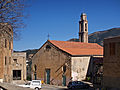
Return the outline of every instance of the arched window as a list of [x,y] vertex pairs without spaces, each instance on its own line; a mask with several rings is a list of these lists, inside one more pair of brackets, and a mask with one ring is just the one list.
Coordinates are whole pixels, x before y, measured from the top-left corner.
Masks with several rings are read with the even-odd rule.
[[46,45],[46,49],[51,49],[50,45]]
[[50,45],[46,45],[46,49],[48,52],[51,48],[51,46]]
[[87,23],[85,23],[85,31],[87,31]]

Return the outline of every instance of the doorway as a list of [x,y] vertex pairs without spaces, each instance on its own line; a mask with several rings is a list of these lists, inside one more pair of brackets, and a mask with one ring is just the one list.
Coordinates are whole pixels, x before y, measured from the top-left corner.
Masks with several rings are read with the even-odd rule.
[[66,76],[64,75],[62,76],[63,80],[63,84],[62,82],[63,86],[66,86]]
[[13,80],[21,80],[21,70],[13,70]]
[[46,69],[46,84],[50,84],[50,69]]

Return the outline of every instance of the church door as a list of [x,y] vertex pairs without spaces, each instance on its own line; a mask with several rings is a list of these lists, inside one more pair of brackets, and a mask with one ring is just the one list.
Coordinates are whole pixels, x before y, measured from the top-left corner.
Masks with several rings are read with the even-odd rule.
[[50,84],[50,69],[46,69],[46,83],[49,84]]
[[66,86],[66,76],[64,75],[62,76],[63,80],[63,86]]

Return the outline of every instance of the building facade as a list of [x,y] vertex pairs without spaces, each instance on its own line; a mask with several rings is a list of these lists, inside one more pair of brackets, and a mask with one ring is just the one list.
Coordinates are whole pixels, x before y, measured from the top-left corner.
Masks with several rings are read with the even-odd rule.
[[12,76],[13,82],[21,82],[26,80],[26,52],[14,52],[13,55],[12,69]]
[[103,68],[104,66],[103,75],[103,84],[104,88],[106,88],[108,90],[120,90],[120,36],[116,36],[118,37],[115,37],[104,39],[104,53]]
[[11,73],[12,69],[12,65],[11,62],[12,64],[12,59],[13,45],[13,30],[11,26],[9,24],[5,23],[0,23],[0,81],[3,82],[3,81],[6,82],[11,82],[12,78],[12,71]]
[[44,81],[45,83],[50,84],[61,85],[65,85],[72,80],[74,81],[79,80],[77,81],[85,80],[87,75],[90,75],[90,71],[88,72],[89,65],[90,63],[91,57],[96,56],[101,57],[103,54],[103,48],[97,44],[93,43],[88,43],[76,42],[62,41],[48,40],[39,50],[33,57],[32,60],[33,75],[32,73],[33,79],[40,79]]

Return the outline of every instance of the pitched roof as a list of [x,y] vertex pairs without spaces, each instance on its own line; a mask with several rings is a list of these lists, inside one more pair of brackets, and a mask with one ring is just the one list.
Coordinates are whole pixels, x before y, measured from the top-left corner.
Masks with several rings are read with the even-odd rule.
[[63,41],[49,40],[48,41],[60,49],[72,55],[103,55],[103,47],[102,47],[96,43],[89,43],[77,42]]

